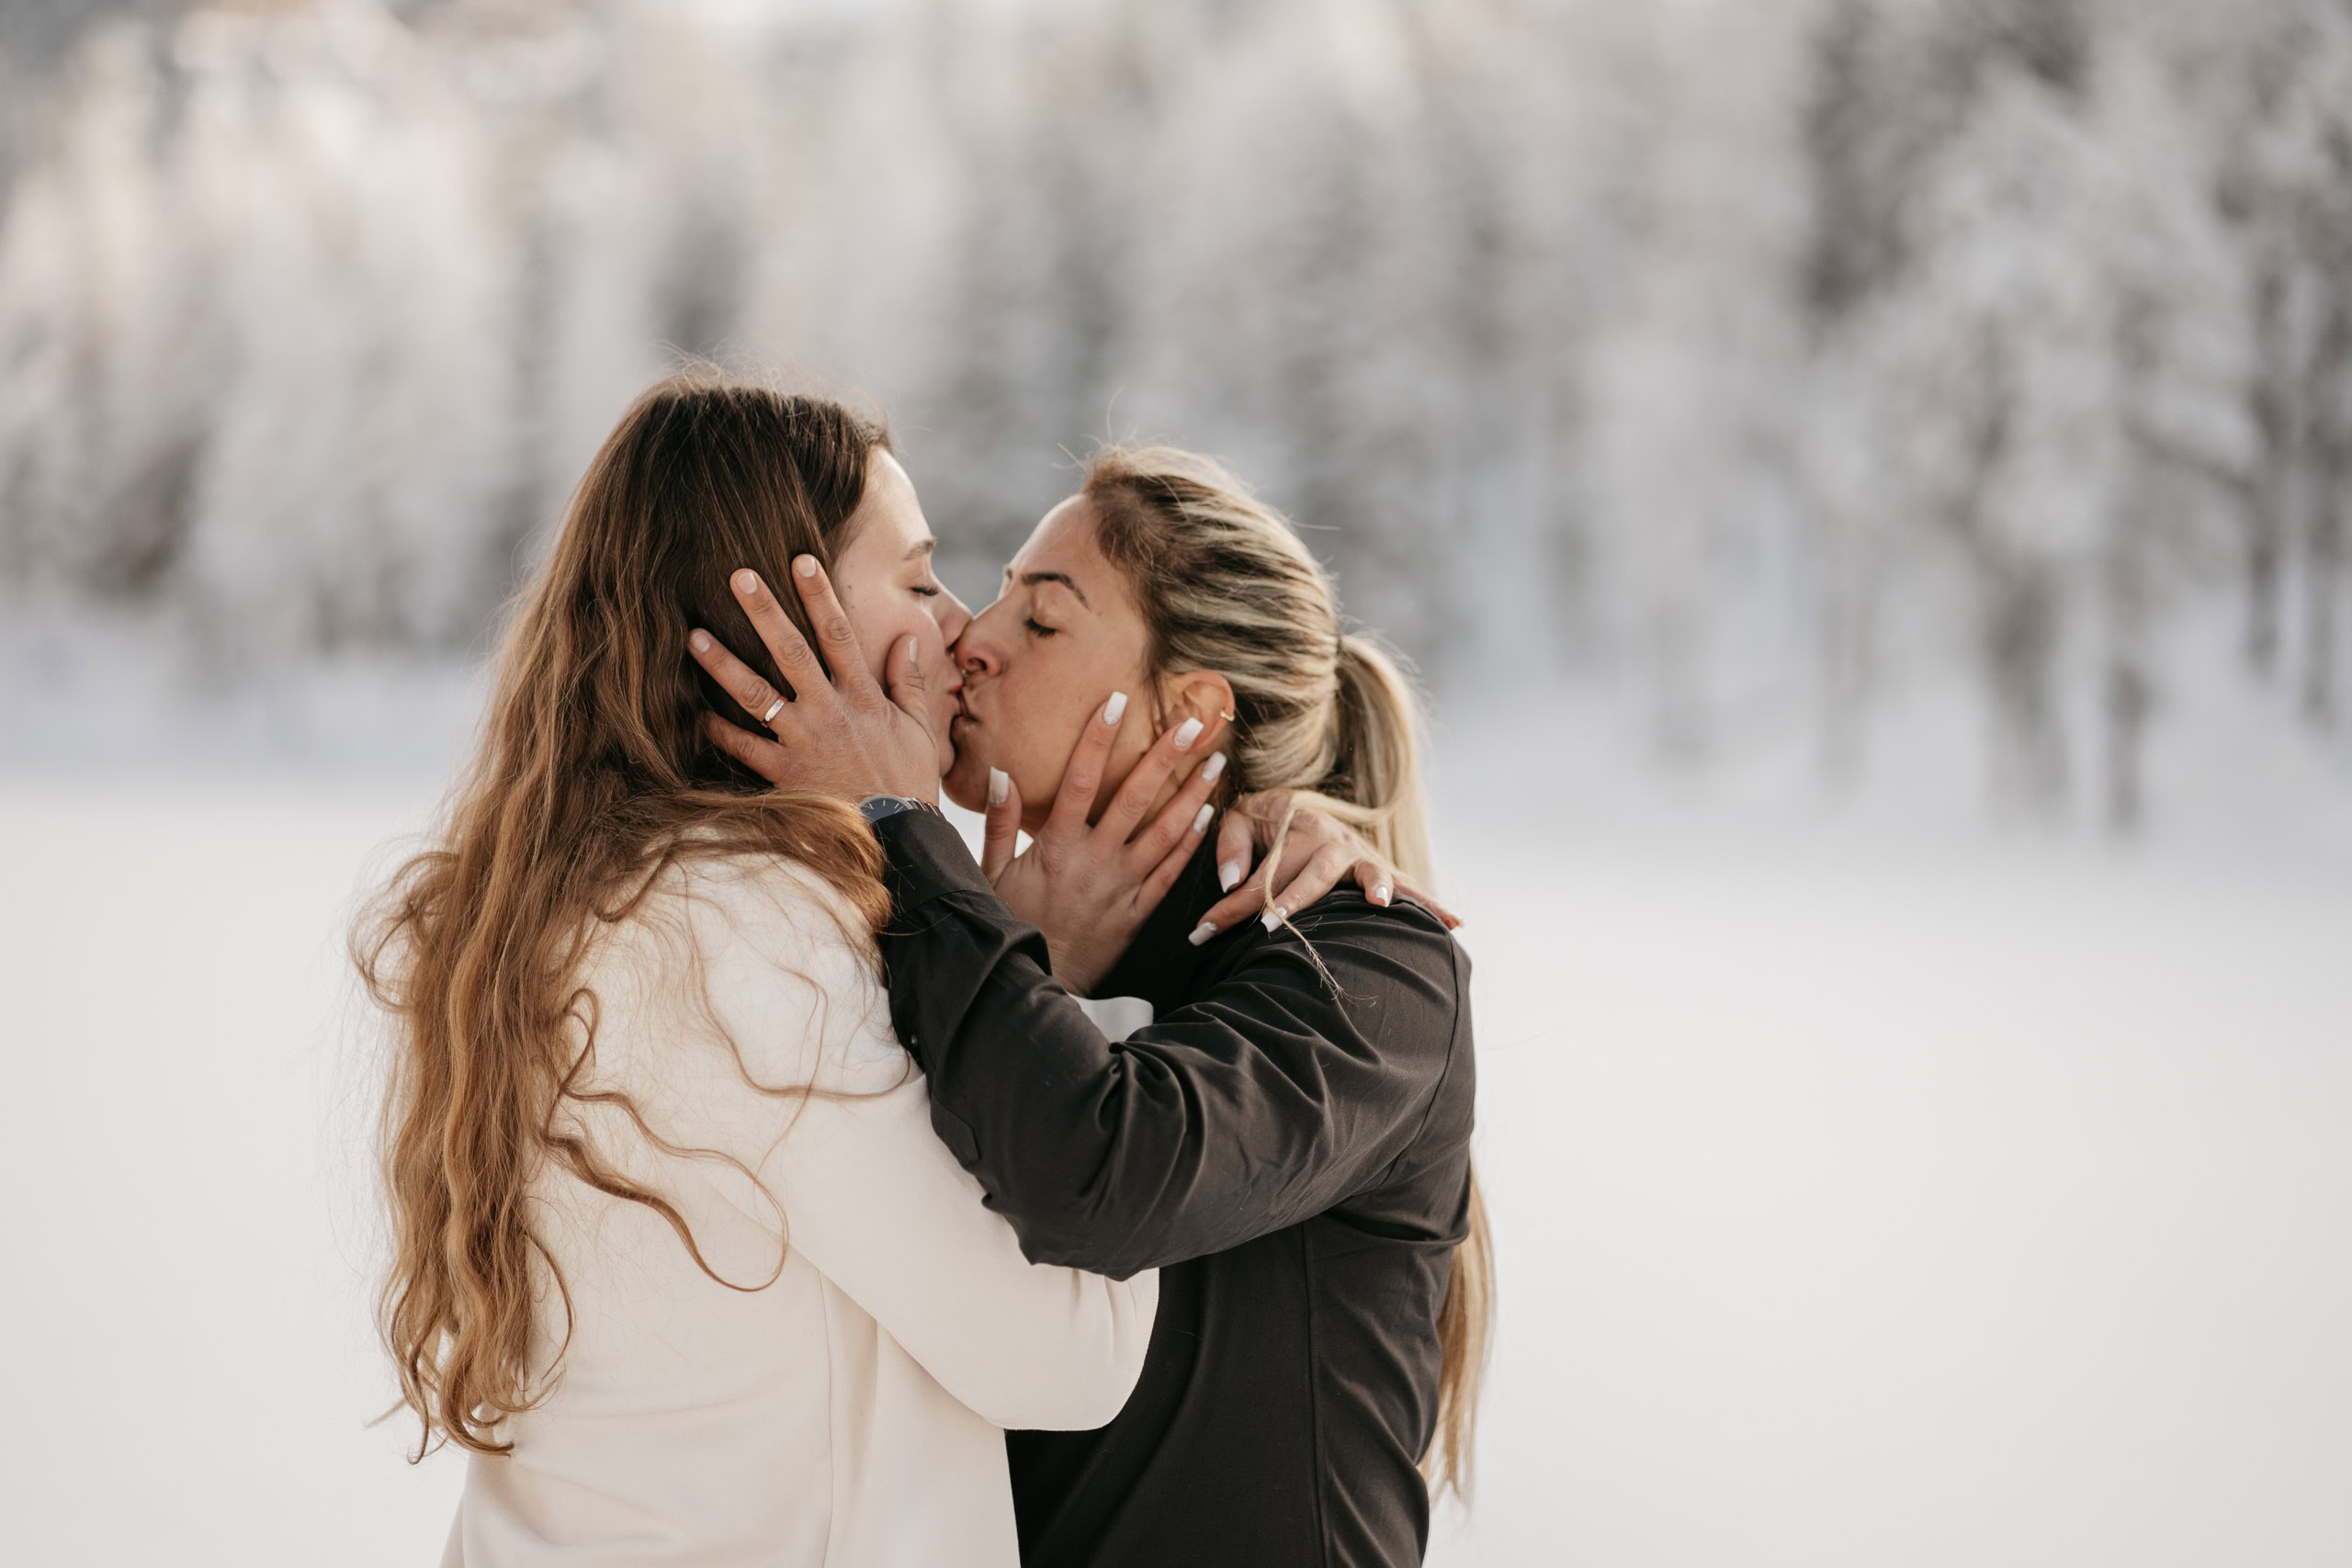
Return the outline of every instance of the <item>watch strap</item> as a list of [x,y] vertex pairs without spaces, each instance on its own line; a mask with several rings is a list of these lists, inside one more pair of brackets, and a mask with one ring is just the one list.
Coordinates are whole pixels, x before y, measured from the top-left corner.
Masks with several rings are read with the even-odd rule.
[[936,811],[928,803],[914,797],[887,795],[878,795],[866,797],[858,802],[858,809],[871,826],[904,811]]

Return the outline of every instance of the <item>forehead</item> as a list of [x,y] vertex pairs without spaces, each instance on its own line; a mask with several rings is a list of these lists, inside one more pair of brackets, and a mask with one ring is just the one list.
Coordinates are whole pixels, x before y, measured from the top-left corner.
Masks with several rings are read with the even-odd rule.
[[1078,569],[1085,568],[1090,575],[1079,579],[1091,592],[1093,578],[1107,575],[1108,565],[1096,542],[1091,507],[1083,496],[1072,496],[1047,512],[1007,568],[1008,576],[1015,577],[1032,570],[1051,570],[1078,574]]
[[854,547],[872,542],[896,555],[932,536],[910,479],[890,452],[876,448],[870,457],[865,491],[854,513]]
[[1127,574],[1102,553],[1098,542],[1093,505],[1082,495],[1069,498],[1049,512],[1006,568],[1004,592],[1051,591],[1076,597],[1087,617],[1114,629],[1134,628],[1139,636],[1144,618]]

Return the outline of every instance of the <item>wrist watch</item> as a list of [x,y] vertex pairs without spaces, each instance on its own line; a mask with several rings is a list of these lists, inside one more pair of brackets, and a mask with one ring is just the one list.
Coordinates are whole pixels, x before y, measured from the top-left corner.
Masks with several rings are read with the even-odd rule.
[[936,807],[920,798],[888,795],[875,795],[858,801],[858,809],[871,826],[877,824],[886,818],[906,811],[926,811],[937,815]]

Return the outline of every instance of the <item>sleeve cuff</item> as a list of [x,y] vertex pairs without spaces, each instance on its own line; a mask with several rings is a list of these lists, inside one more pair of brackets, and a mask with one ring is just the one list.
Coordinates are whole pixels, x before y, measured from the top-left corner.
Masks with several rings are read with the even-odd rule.
[[909,912],[933,899],[956,892],[971,892],[994,897],[994,890],[972,857],[961,834],[943,817],[931,811],[912,810],[892,813],[873,827],[886,858],[886,882],[896,909]]

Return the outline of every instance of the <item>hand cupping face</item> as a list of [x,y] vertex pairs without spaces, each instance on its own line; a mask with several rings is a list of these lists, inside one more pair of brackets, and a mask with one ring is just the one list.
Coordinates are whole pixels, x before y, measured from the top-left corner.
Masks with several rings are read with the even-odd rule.
[[1045,934],[1056,978],[1074,993],[1086,994],[1130,942],[1197,852],[1215,812],[1210,801],[1227,761],[1222,751],[1201,756],[1204,727],[1190,718],[1164,731],[1119,782],[1111,801],[1089,821],[1129,705],[1124,693],[1111,694],[1082,729],[1061,773],[1060,787],[1026,852],[1013,853],[1023,812],[1017,784],[1006,772],[993,771],[989,780],[982,868],[1013,912]]
[[701,627],[690,633],[691,656],[748,712],[761,716],[775,739],[753,734],[714,715],[706,716],[705,728],[713,743],[772,784],[827,794],[852,802],[875,795],[902,795],[933,803],[938,799],[939,753],[933,716],[934,703],[920,657],[920,637],[909,633],[886,657],[887,689],[873,675],[848,615],[816,558],[803,554],[793,561],[795,585],[825,655],[822,663],[756,572],[736,571],[730,585],[794,695],[787,699]]

